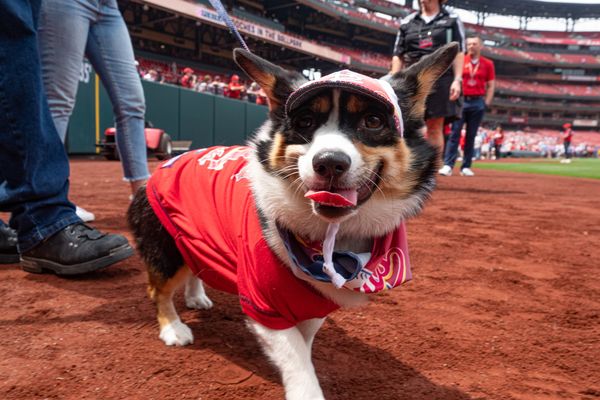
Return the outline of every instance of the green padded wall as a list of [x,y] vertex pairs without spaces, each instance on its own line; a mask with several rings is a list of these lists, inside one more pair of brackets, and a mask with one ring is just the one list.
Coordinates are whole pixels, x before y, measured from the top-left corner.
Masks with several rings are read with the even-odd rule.
[[258,127],[260,127],[267,118],[268,114],[268,108],[265,106],[258,105],[251,103],[246,103],[246,109],[247,107],[246,116],[246,136],[249,137],[255,132]]
[[95,117],[95,73],[88,73],[85,78],[86,81],[80,81],[78,91],[76,95],[76,103],[69,124],[66,141],[67,149],[70,154],[88,154],[96,152]]
[[[214,145],[233,145],[245,143],[247,138],[266,120],[268,111],[267,107],[232,99],[195,92],[175,86],[143,81],[146,103],[146,120],[152,122],[155,127],[163,129],[170,134],[173,140],[192,140],[191,149],[207,147]],[[94,74],[92,73],[89,82],[80,84],[77,96],[77,103],[70,124],[68,138],[68,149],[71,154],[91,154],[96,152],[96,129],[95,122],[96,114]],[[114,116],[111,102],[104,87],[100,82],[98,97],[100,141],[106,128],[114,126]]]
[[179,93],[180,89],[176,86],[154,83],[155,82],[142,81],[146,103],[146,120],[152,122],[154,127],[163,129],[170,135],[173,140],[179,140],[180,131],[179,116]]
[[114,127],[115,123],[114,119],[114,115],[112,109],[112,104],[109,97],[107,92],[104,86],[100,81],[99,99],[100,121],[100,136],[103,140],[105,130],[110,127]]
[[215,97],[215,118],[214,145],[235,145],[244,144],[246,139],[246,103],[238,100],[220,97]]
[[195,149],[209,147],[214,144],[215,110],[215,97],[209,94],[199,93],[186,89],[180,89],[179,93],[180,97],[179,119],[180,131],[179,140],[193,140],[190,148]]

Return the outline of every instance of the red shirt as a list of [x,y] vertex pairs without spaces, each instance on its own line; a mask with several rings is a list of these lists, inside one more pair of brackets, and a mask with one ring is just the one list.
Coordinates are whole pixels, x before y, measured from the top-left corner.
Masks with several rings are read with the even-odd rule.
[[191,88],[192,86],[192,81],[191,76],[185,75],[181,78],[181,86],[184,87]]
[[472,64],[470,55],[468,54],[464,58],[463,79],[463,92],[464,96],[484,96],[486,92],[486,83],[495,79],[495,69],[492,61],[482,56],[480,56],[477,64]]
[[164,227],[174,239],[186,263],[196,275],[213,288],[234,294],[238,294],[243,312],[256,321],[271,329],[287,329],[304,320],[323,317],[340,307],[332,301],[324,297],[309,284],[297,278],[288,266],[284,265],[269,248],[264,238],[247,177],[247,160],[252,150],[247,147],[236,146],[232,147],[217,147],[189,152],[168,161],[156,170],[148,182],[147,193],[150,204]]
[[572,141],[573,133],[571,129],[570,128],[566,130],[565,131],[563,134],[563,142],[565,142],[569,143]]
[[493,136],[494,143],[497,145],[499,145],[503,144],[504,137],[504,133],[502,132],[495,132]]
[[230,83],[228,86],[229,90],[228,97],[236,99],[240,99],[241,97],[243,86],[234,83]]

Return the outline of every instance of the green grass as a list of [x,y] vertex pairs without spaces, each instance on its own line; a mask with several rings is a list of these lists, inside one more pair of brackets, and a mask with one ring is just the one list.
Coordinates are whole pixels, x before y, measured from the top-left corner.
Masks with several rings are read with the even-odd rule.
[[600,159],[573,159],[572,164],[561,164],[559,160],[534,159],[523,162],[478,162],[473,164],[474,168],[530,173],[566,176],[573,177],[600,179]]

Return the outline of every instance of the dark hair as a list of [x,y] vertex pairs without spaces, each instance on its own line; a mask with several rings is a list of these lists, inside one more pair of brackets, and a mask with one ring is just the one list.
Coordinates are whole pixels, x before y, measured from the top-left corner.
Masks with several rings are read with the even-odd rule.
[[[438,0],[438,4],[440,8],[446,3],[447,3],[448,0]],[[421,10],[421,5],[419,0],[418,4],[419,2],[419,10]]]

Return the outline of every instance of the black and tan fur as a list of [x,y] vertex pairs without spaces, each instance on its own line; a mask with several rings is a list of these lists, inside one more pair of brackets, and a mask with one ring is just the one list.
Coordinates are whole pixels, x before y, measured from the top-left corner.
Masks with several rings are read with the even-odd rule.
[[[254,149],[254,156],[249,162],[252,188],[266,239],[274,253],[290,268],[294,269],[277,234],[276,223],[309,240],[323,240],[328,223],[342,221],[335,248],[357,252],[368,250],[373,238],[391,232],[405,219],[417,214],[434,188],[437,154],[423,137],[425,101],[435,81],[451,64],[458,50],[457,44],[450,44],[410,68],[391,77],[389,81],[398,96],[405,129],[403,139],[397,133],[390,113],[385,106],[365,96],[336,89],[327,89],[317,93],[287,115],[284,108],[288,96],[306,80],[299,73],[287,71],[248,52],[239,49],[234,52],[236,62],[251,78],[259,83],[268,95],[270,106],[269,118],[248,144]],[[169,344],[186,344],[192,341],[191,331],[179,320],[172,301],[173,294],[180,285],[186,284],[186,302],[189,307],[207,308],[213,305],[204,293],[201,283],[191,275],[172,239],[153,213],[143,189],[137,193],[128,213],[128,220],[137,242],[137,247],[148,268],[149,281],[148,294],[156,302],[162,339]],[[280,370],[288,399],[323,399],[310,359],[310,347],[314,336],[322,321],[311,320],[287,331],[272,331],[250,320],[250,328],[266,343],[265,351]],[[311,174],[306,158],[330,132],[333,137],[344,138],[346,145],[352,148],[351,162],[360,161],[348,177],[334,177],[328,183],[317,177],[305,178]],[[307,189],[324,185],[343,188],[351,184],[358,188],[359,204],[351,209],[334,209],[313,204],[303,196]],[[366,295],[311,281],[315,288],[341,306],[363,305],[367,300]],[[178,323],[181,340],[165,340],[162,330]],[[296,355],[281,360],[278,351]]]

